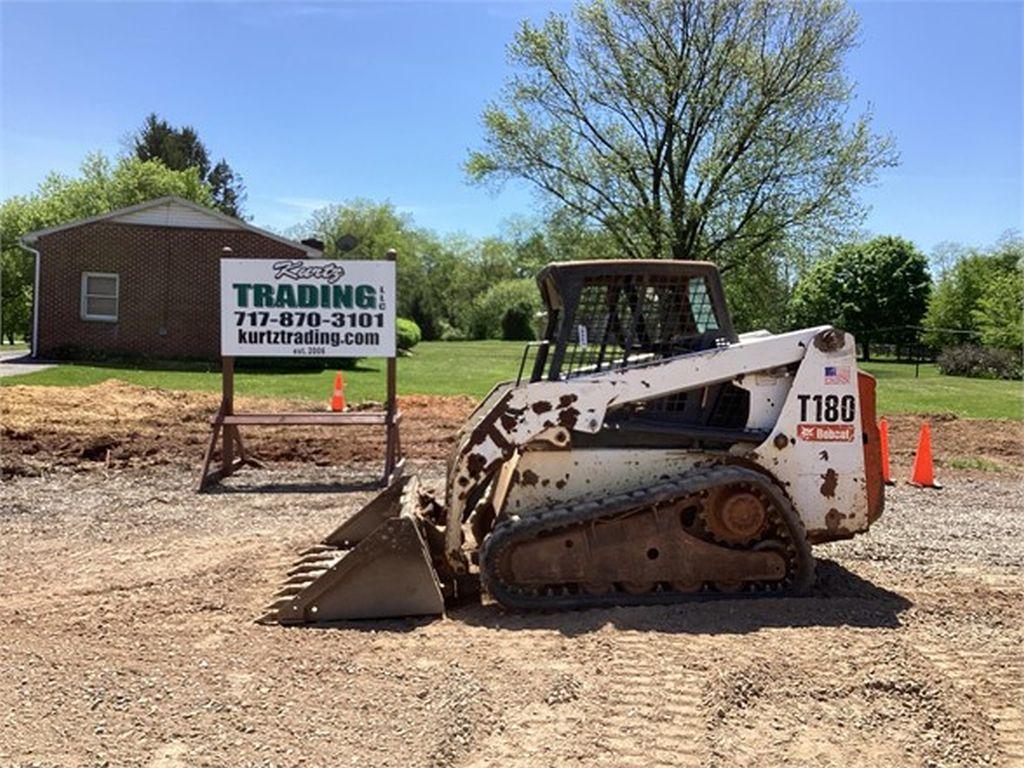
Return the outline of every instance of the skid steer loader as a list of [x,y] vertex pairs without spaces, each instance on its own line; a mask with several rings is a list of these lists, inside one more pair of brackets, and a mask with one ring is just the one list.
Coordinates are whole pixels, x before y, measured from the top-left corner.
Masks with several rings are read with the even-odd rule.
[[[463,426],[449,462],[443,500],[423,492],[415,477],[401,477],[315,547],[304,552],[262,620],[271,623],[295,624],[366,618],[443,614],[446,603],[485,595],[511,609],[574,609],[615,604],[644,604],[756,594],[798,593],[812,586],[815,566],[809,546],[862,533],[881,515],[884,501],[873,378],[857,370],[854,337],[826,325],[777,335],[762,331],[737,335],[732,328],[716,266],[706,262],[630,261],[559,262],[540,271],[538,283],[547,312],[543,340],[527,347],[517,380],[497,385]],[[523,373],[532,351],[532,370]]]

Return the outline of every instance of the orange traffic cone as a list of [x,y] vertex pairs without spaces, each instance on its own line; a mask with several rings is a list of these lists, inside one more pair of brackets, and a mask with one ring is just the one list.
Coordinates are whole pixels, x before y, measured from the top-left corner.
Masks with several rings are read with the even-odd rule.
[[344,392],[344,382],[342,374],[339,370],[335,378],[333,394],[331,401],[331,410],[335,412],[340,412],[346,410],[346,404]]
[[880,446],[881,456],[881,465],[883,480],[886,485],[896,485],[892,479],[891,474],[888,425],[887,420],[883,418],[879,423]]
[[910,484],[920,487],[926,487],[937,488],[942,487],[935,481],[929,422],[925,422],[921,428],[918,446],[915,456]]

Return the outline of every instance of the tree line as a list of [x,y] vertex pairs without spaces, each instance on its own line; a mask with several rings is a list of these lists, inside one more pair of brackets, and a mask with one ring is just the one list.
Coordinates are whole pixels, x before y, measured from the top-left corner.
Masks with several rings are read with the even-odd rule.
[[[749,256],[743,268],[726,269],[723,278],[735,326],[741,331],[766,328],[775,332],[832,322],[866,340],[886,341],[892,329],[909,326],[931,327],[924,340],[937,347],[957,346],[967,341],[1010,350],[1024,345],[1020,308],[1024,246],[1020,237],[1011,232],[988,249],[943,246],[939,273],[933,283],[928,258],[906,239],[887,236],[847,242],[821,252],[799,251],[793,241]],[[388,202],[360,199],[325,207],[284,233],[296,239],[314,236],[323,241],[327,258],[382,258],[390,247],[399,250],[399,314],[414,321],[426,340],[533,339],[537,326],[535,316],[542,308],[533,275],[547,263],[563,260],[617,258],[622,254],[615,237],[565,209],[543,218],[510,218],[497,235],[482,238],[434,233]],[[172,194],[216,208],[213,192],[197,167],[172,170],[158,160],[126,156],[113,161],[98,154],[85,159],[78,177],[50,175],[32,195],[9,198],[0,207],[3,277],[3,334],[9,343],[27,337],[31,310],[32,260],[16,243],[26,232]]]
[[[925,348],[939,352],[939,367],[947,373],[1008,378],[1021,377],[1021,351],[1024,346],[1024,240],[1017,231],[1007,231],[992,247],[972,248],[947,243],[940,246],[929,260],[905,238],[883,237],[847,244],[814,263],[794,286],[789,309],[793,326],[812,325],[824,320],[855,333],[865,358],[871,355],[872,344],[891,346],[912,346],[916,355]],[[933,278],[930,267],[938,272]]]
[[[933,278],[931,259],[907,239],[894,236],[860,237],[817,252],[796,252],[794,243],[749,257],[743,269],[725,269],[723,281],[733,322],[739,333],[763,328],[777,332],[829,323],[856,334],[866,356],[871,356],[871,343],[888,344],[905,328],[925,328],[920,341],[937,349],[970,344],[1019,351],[1024,344],[1024,239],[1011,230],[989,248],[944,245],[945,263]],[[461,236],[443,236],[416,226],[414,220],[387,203],[359,200],[323,208],[288,233],[297,238],[314,235],[324,238],[327,257],[381,258],[391,246],[399,250],[399,312],[420,325],[424,339],[533,339],[539,325],[532,319],[542,308],[533,276],[546,263],[563,260],[622,257],[615,237],[572,216],[508,222],[501,235],[476,240]],[[349,252],[344,241],[354,235],[358,244]]]

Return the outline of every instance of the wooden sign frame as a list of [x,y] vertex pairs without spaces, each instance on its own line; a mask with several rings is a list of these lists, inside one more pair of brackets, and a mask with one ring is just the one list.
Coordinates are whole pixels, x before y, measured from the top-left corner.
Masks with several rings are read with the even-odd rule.
[[[379,486],[386,487],[402,474],[405,460],[402,451],[399,428],[403,416],[397,406],[397,357],[386,358],[387,384],[386,402],[383,409],[347,412],[236,413],[234,409],[234,357],[222,357],[222,397],[219,409],[210,419],[211,433],[204,457],[197,489],[201,493],[246,465],[263,466],[246,452],[239,426],[385,426],[385,450],[383,471],[379,481]],[[222,445],[219,467],[211,470],[218,443]],[[396,261],[397,254],[394,249],[387,251],[387,260]]]

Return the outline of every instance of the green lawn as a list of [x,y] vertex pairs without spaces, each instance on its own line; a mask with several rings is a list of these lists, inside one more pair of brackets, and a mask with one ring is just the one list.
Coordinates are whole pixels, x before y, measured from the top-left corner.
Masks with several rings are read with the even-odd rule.
[[914,377],[915,367],[909,364],[890,362],[861,363],[861,367],[877,378],[878,406],[881,413],[951,413],[964,418],[1024,419],[1024,386],[1021,382],[978,379],[940,375],[935,364],[921,364],[919,378]]
[[[424,342],[415,347],[413,356],[398,359],[398,394],[466,394],[479,398],[487,394],[496,382],[513,378],[517,375],[524,345],[518,342],[485,341],[481,342]],[[220,372],[211,366],[183,364],[178,370],[85,364],[65,365],[26,375],[0,379],[0,385],[85,386],[114,378],[140,386],[190,390],[218,391],[221,385]],[[277,373],[236,371],[235,392],[240,395],[304,399],[329,401],[332,393],[335,370]],[[386,386],[385,359],[367,359],[361,361],[356,369],[344,371],[346,397],[352,402],[384,399]]]
[[[914,378],[914,365],[874,361],[862,367],[877,377],[880,413],[952,413],[961,417],[1021,419],[1024,414],[1024,391],[1020,382],[994,381],[941,376],[934,365],[921,365],[920,378]],[[516,377],[524,345],[518,342],[423,342],[415,348],[413,356],[399,359],[399,394],[466,394],[478,398],[484,396],[496,382]],[[164,370],[157,368],[112,367],[82,364],[67,365],[27,375],[0,379],[0,387],[18,384],[83,386],[114,378],[143,386],[176,389],[216,391],[220,388],[220,374],[203,366],[193,366],[191,370]],[[241,372],[236,375],[236,391],[241,395],[319,400],[326,403],[331,395],[334,371],[274,373],[262,372]],[[383,399],[385,378],[383,360],[364,360],[356,370],[345,371],[346,393],[350,400]]]

